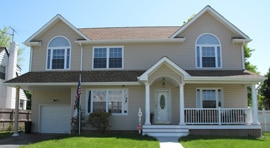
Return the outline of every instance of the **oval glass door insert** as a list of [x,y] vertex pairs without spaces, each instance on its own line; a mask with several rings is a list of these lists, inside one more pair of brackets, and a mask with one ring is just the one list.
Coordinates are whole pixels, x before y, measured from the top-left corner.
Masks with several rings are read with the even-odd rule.
[[165,108],[165,97],[166,96],[162,95],[160,97],[160,108],[163,109]]

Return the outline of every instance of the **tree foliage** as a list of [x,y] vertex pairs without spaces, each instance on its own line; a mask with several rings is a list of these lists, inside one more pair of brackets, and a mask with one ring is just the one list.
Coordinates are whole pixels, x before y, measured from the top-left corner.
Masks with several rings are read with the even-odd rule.
[[245,68],[250,71],[258,74],[260,72],[257,71],[257,67],[249,62],[248,60],[252,55],[252,51],[253,53],[254,49],[250,49],[247,45],[248,44],[244,44],[244,49],[245,63]]
[[9,28],[7,27],[2,28],[4,29],[0,29],[0,47],[6,47],[8,49],[10,44],[11,38],[8,34],[8,32]]
[[269,70],[267,74],[264,76],[267,78],[262,84],[260,89],[260,93],[264,96],[263,103],[264,103],[264,107],[267,109],[270,109],[270,67]]

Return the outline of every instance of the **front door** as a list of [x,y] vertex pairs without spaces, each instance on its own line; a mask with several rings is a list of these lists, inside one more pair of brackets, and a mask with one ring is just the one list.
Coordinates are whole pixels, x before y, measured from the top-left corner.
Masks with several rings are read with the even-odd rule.
[[170,98],[169,91],[167,90],[161,90],[156,92],[155,105],[155,115],[154,113],[155,124],[170,124]]

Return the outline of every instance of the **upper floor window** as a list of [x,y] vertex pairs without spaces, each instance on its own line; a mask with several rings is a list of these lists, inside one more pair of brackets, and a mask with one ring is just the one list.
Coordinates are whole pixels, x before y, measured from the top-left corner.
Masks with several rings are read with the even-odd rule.
[[197,109],[198,108],[214,108],[221,107],[223,106],[222,93],[221,89],[217,88],[212,88],[214,89],[197,89],[196,94]]
[[68,40],[64,37],[59,36],[54,38],[49,42],[47,52],[47,69],[69,69],[70,67],[70,44]]
[[211,34],[204,34],[200,36],[199,36],[196,42],[196,67],[199,68],[220,68],[222,67],[221,50],[221,45],[219,40],[215,35]]
[[0,65],[0,79],[5,80],[5,66]]
[[94,47],[93,50],[93,67],[94,69],[101,68],[109,69],[110,68],[123,68],[123,47]]

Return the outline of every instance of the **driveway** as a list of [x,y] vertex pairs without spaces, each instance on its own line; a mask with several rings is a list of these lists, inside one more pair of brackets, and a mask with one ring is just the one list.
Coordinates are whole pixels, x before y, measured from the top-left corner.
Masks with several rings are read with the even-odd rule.
[[45,140],[51,139],[58,138],[64,135],[62,134],[41,134],[33,133],[29,134],[21,133],[21,135],[17,137],[11,137],[13,136],[2,138],[0,138],[0,148],[17,148],[22,145],[27,145],[33,143],[34,143]]

